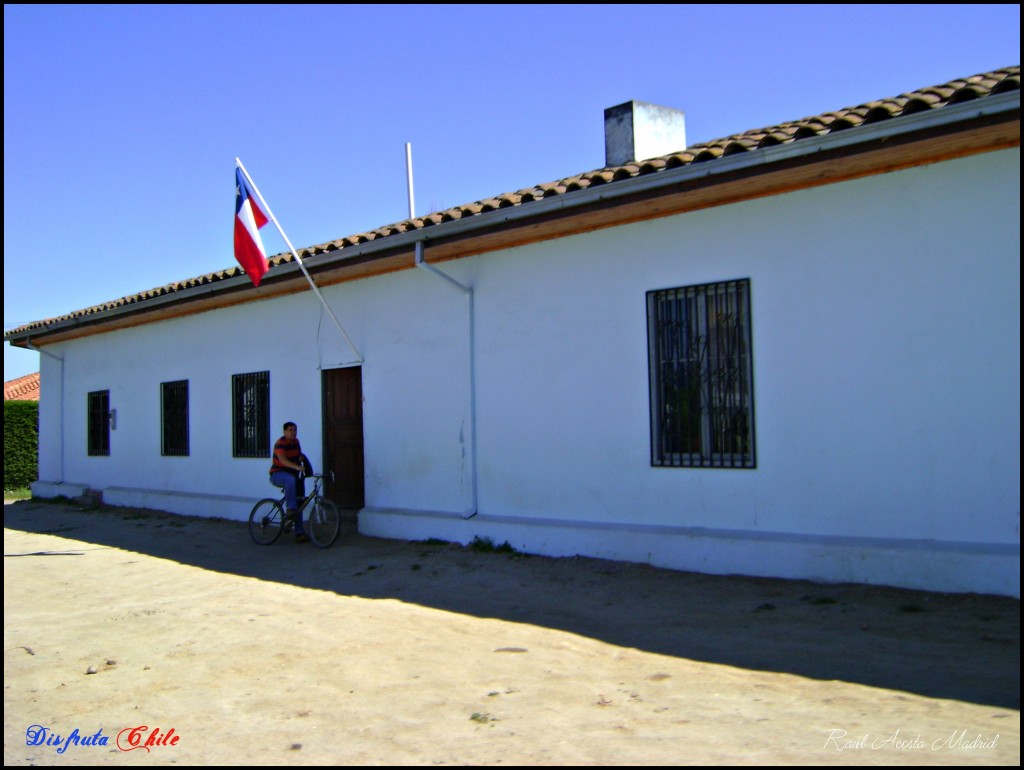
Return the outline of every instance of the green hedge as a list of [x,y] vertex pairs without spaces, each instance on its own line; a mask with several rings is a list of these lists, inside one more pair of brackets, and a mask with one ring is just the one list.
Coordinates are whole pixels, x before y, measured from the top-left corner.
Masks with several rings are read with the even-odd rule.
[[27,487],[30,483],[38,479],[38,401],[4,401],[4,490]]

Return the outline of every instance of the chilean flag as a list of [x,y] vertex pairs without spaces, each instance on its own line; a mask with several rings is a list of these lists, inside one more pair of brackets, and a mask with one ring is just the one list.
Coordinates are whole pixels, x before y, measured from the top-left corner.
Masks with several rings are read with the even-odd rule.
[[258,231],[269,221],[259,204],[241,169],[236,167],[236,212],[234,226],[234,243],[235,257],[255,286],[259,285],[262,278],[269,268],[265,251]]

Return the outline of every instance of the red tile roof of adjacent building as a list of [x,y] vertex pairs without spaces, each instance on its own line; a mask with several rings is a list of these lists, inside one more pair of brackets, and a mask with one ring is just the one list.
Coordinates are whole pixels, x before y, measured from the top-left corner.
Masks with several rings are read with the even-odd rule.
[[40,392],[40,374],[37,372],[25,376],[4,382],[4,400],[33,400],[38,401]]

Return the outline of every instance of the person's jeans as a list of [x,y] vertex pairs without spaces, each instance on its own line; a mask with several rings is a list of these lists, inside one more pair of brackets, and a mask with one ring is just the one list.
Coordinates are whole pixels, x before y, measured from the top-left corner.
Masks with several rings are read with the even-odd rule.
[[285,504],[286,512],[296,512],[295,532],[299,534],[303,533],[301,513],[298,509],[298,494],[302,494],[299,487],[302,482],[295,474],[285,471],[276,471],[269,476],[272,484],[283,489],[285,494]]

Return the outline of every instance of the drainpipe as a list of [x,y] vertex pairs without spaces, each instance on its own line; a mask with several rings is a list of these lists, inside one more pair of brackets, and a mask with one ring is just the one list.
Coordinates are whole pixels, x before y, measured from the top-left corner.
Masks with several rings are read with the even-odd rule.
[[474,292],[472,287],[466,286],[424,260],[424,241],[420,240],[415,243],[415,265],[440,278],[467,296],[469,321],[469,356],[471,444],[471,481],[472,499],[470,511],[462,516],[466,519],[471,518],[478,513],[477,441],[476,388],[475,323]]
[[64,483],[65,453],[65,417],[64,412],[65,394],[64,373],[65,369],[64,364],[64,358],[58,356],[41,349],[33,345],[29,337],[25,343],[27,348],[36,352],[54,359],[60,362],[60,427],[59,436],[60,440],[59,463],[59,478],[58,483]]

